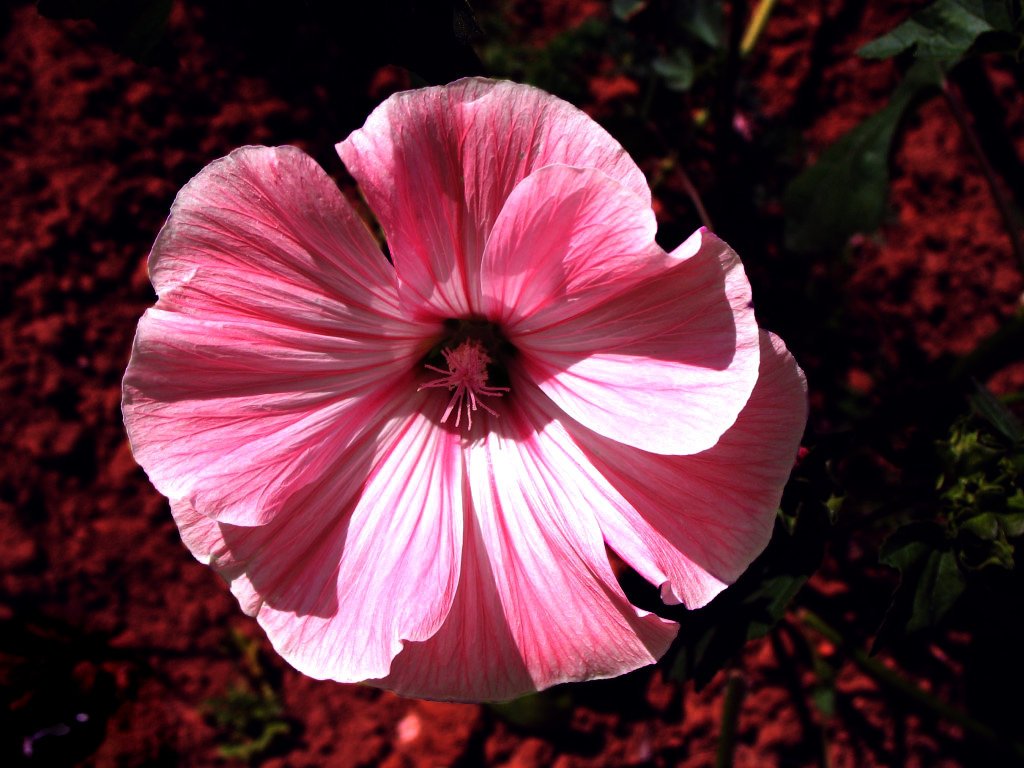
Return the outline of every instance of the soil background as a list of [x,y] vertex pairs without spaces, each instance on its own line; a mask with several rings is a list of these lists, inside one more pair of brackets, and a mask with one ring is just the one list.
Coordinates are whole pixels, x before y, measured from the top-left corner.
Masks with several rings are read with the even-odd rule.
[[[243,144],[295,144],[314,156],[354,200],[357,193],[332,149],[387,94],[412,82],[396,64],[420,64],[436,82],[479,66],[455,41],[412,35],[411,24],[353,11],[343,28],[284,27],[258,2],[243,25],[236,5],[176,3],[161,53],[153,64],[139,64],[110,49],[93,23],[43,19],[32,4],[17,1],[0,9],[0,457],[0,763],[5,765],[186,766],[241,764],[222,748],[276,729],[277,733],[251,761],[265,766],[713,766],[730,674],[745,683],[736,741],[736,766],[935,766],[971,764],[962,732],[895,702],[847,660],[835,659],[834,706],[815,707],[817,679],[786,631],[753,642],[703,689],[669,680],[660,665],[617,680],[575,686],[567,709],[556,694],[542,700],[552,715],[521,723],[489,707],[408,700],[375,689],[309,680],[282,663],[215,574],[192,559],[181,543],[166,505],[131,457],[121,423],[120,384],[138,317],[155,299],[145,272],[145,257],[178,189],[207,163]],[[843,326],[837,330],[800,311],[802,303],[821,305],[832,267],[798,260],[781,249],[780,181],[761,180],[770,196],[753,219],[730,205],[711,153],[687,168],[726,238],[736,246],[750,271],[761,323],[783,335],[808,374],[812,395],[811,435],[833,432],[844,420],[830,394],[840,390],[868,410],[892,387],[923,387],[933,361],[970,351],[1014,311],[1024,287],[987,185],[948,111],[936,99],[915,112],[895,149],[888,219],[880,233],[856,240],[843,265]],[[867,62],[853,55],[858,46],[891,28],[924,2],[780,1],[753,56],[744,62],[748,154],[756,158],[760,139],[783,126],[802,137],[795,154],[808,159],[886,102],[901,73],[894,62]],[[877,565],[877,541],[836,536],[808,590],[835,601],[837,617],[852,626],[876,627],[895,577]],[[969,636],[953,633],[902,673],[954,703],[965,701],[961,678]],[[608,9],[604,2],[507,3],[535,45]],[[1024,113],[1014,72],[991,66],[982,73],[1006,111],[998,117],[1021,155]],[[638,84],[595,70],[581,105],[602,120],[638,94]],[[669,183],[654,192],[664,237],[697,225],[687,198]],[[1024,378],[1019,367],[991,372],[996,389],[1019,388]],[[823,639],[810,650],[829,661],[837,650]],[[216,715],[226,709],[245,713],[234,724]]]

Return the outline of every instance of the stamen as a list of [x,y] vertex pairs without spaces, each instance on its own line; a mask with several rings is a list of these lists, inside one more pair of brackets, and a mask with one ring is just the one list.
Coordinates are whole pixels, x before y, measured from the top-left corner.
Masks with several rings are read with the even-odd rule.
[[492,361],[478,341],[469,338],[453,350],[447,349],[442,350],[448,371],[426,363],[425,368],[443,375],[442,377],[423,384],[418,389],[446,387],[450,391],[454,392],[441,420],[444,424],[454,410],[456,417],[455,426],[459,428],[463,409],[467,417],[467,428],[472,428],[472,413],[479,407],[496,417],[497,413],[478,398],[481,396],[498,397],[509,391],[509,387],[499,387],[487,385],[487,365]]

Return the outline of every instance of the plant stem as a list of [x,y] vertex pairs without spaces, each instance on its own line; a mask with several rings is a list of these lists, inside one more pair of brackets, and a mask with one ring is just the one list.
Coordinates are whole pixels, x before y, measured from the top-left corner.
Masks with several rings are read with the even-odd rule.
[[1006,739],[1001,739],[991,727],[975,719],[965,711],[928,693],[859,649],[851,646],[840,631],[830,625],[814,612],[804,608],[797,613],[801,622],[823,636],[838,648],[843,648],[857,666],[877,683],[932,714],[960,726],[966,732],[998,750],[1007,752],[1020,761],[1024,761],[1024,744]]
[[660,162],[659,174],[671,172],[677,175],[685,193],[694,207],[703,226],[714,232],[713,222],[704,205],[701,197],[696,187],[681,165],[677,152],[671,149],[656,125],[649,124],[649,128],[659,144],[661,149],[666,155]]
[[725,690],[721,725],[718,746],[716,754],[715,768],[732,768],[741,703],[745,692],[745,682],[740,671],[734,670],[729,673]]
[[812,714],[804,690],[794,656],[786,648],[782,640],[782,633],[786,634],[794,645],[799,645],[810,657],[814,652],[804,634],[790,623],[779,623],[775,630],[768,635],[773,651],[781,669],[787,677],[787,683],[794,706],[805,734],[816,734],[819,751],[818,761],[821,768],[831,768],[827,730],[827,720],[818,724]]
[[762,0],[754,11],[744,33],[740,46],[740,55],[745,58],[752,51],[761,35],[774,8],[777,0]]
[[980,165],[1007,231],[1020,272],[1024,276],[1024,240],[1019,216],[1012,202],[1005,194],[999,183],[997,176],[972,125],[966,109],[959,95],[943,74],[940,78],[940,88],[947,104],[965,139]]
[[677,174],[686,194],[694,206],[703,225],[710,230],[714,229],[712,221],[693,182],[680,164],[677,157],[672,156],[671,160],[672,164],[672,170]]

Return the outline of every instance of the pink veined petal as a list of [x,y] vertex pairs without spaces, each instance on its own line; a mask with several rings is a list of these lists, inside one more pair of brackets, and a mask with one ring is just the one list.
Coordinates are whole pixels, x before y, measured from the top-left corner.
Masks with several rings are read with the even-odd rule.
[[[123,389],[123,412],[134,455],[159,491],[170,498],[186,498],[207,516],[242,525],[261,525],[276,517],[291,494],[316,481],[332,459],[363,432],[398,389],[414,387],[410,360],[399,369],[388,347],[348,354],[353,342],[260,323],[212,322],[181,313],[152,309],[141,319]],[[392,369],[394,382],[381,382],[379,371]]]
[[485,249],[481,277],[483,288],[482,314],[514,334],[517,322],[551,305],[571,305],[571,313],[579,313],[591,305],[623,291],[623,286],[641,279],[645,271],[661,265],[665,255],[655,242],[656,222],[649,202],[599,170],[554,165],[539,169],[522,181],[510,194],[495,223]]
[[297,148],[248,146],[210,163],[180,190],[149,256],[149,274],[164,309],[198,313],[207,318],[257,318],[320,333],[405,337],[411,327],[402,318],[396,290],[396,276],[364,224],[330,178],[314,160]]
[[356,180],[386,234],[403,289],[429,303],[437,315],[452,317],[480,313],[480,261],[490,229],[515,186],[537,168],[556,163],[598,169],[623,184],[650,205],[650,193],[644,176],[620,145],[588,116],[566,102],[530,86],[471,77],[443,87],[418,89],[393,95],[372,113],[365,124],[337,146],[341,158]]
[[373,683],[411,696],[474,701],[507,699],[564,682],[615,676],[654,662],[664,653],[677,632],[677,625],[636,608],[627,601],[612,572],[597,523],[581,484],[586,484],[581,472],[553,448],[549,430],[562,430],[556,423],[543,423],[514,408],[504,408],[500,420],[482,413],[486,434],[478,441],[466,442],[464,452],[472,510],[466,515],[462,575],[456,598],[446,621],[435,635],[422,643],[409,643],[394,662],[390,676]]
[[683,602],[690,608],[701,608],[738,577],[763,550],[770,539],[779,501],[792,467],[807,418],[806,384],[803,374],[779,337],[762,331],[760,374],[752,395],[737,420],[716,445],[703,453],[687,456],[664,456],[643,452],[599,436],[577,425],[569,425],[570,434],[594,467],[626,502],[618,505],[592,505],[609,546],[648,580],[662,587],[662,597],[669,603]]
[[226,577],[244,609],[256,616],[277,651],[298,670],[315,678],[351,682],[384,677],[405,642],[425,640],[435,634],[450,610],[459,578],[463,531],[463,479],[458,434],[437,427],[439,413],[417,396],[414,408],[406,408],[385,426],[376,440],[366,438],[324,477],[319,487],[294,498],[284,514],[262,527],[240,527],[208,520],[186,502],[178,501],[171,506],[187,547]]
[[312,160],[295,148],[249,148],[210,164],[180,192],[150,257],[150,271],[161,300],[141,319],[123,386],[123,413],[133,452],[158,490],[170,498],[188,500],[205,515],[235,524],[258,525],[273,519],[291,494],[315,481],[331,457],[355,439],[385,400],[388,388],[404,378],[409,385],[424,342],[435,329],[400,319],[393,272],[335,185]]
[[628,284],[624,291],[574,313],[574,303],[552,305],[522,320],[508,335],[521,354],[524,370],[565,413],[600,435],[653,453],[681,455],[697,453],[711,447],[735,421],[756,382],[759,358],[758,329],[752,306],[750,287],[737,254],[708,230],[702,228],[666,258],[663,270],[646,270],[642,280]]

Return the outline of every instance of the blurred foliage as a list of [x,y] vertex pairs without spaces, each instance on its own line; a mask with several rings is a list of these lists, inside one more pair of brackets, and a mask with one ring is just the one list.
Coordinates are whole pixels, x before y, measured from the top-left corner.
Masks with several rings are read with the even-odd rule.
[[810,253],[840,250],[852,233],[873,231],[881,224],[885,210],[889,180],[889,156],[894,137],[906,113],[925,90],[939,85],[939,70],[930,63],[919,63],[911,68],[885,108],[862,122],[825,150],[816,162],[799,175],[786,189],[784,201],[786,213],[785,245],[792,251]]
[[[590,18],[581,24],[556,35],[540,48],[518,38],[517,30],[505,30],[511,39],[489,37],[478,49],[487,71],[492,75],[531,84],[575,103],[582,103],[589,98],[586,79],[579,77],[580,66],[595,66],[602,50],[621,54],[623,44],[627,42],[604,19]],[[496,23],[484,16],[484,28],[493,28]]]
[[854,233],[875,231],[881,224],[885,211],[889,178],[888,166],[893,140],[903,119],[930,89],[937,93],[946,73],[968,55],[987,53],[1019,55],[1024,45],[1022,12],[1019,0],[937,0],[892,30],[861,47],[857,53],[866,58],[888,58],[911,50],[919,61],[910,67],[885,108],[860,123],[824,151],[818,159],[791,182],[785,193],[785,246],[800,253],[823,253],[839,251]]
[[689,91],[697,77],[713,72],[720,64],[725,45],[724,6],[719,2],[701,1],[676,4],[673,19],[680,43],[672,46],[665,53],[653,59],[650,64],[652,71],[661,78],[670,91]]
[[947,470],[939,481],[940,497],[951,536],[956,543],[958,562],[966,571],[979,571],[991,566],[1011,569],[1015,567],[1014,548],[1010,541],[1024,535],[1024,431],[1015,416],[987,390],[981,387],[972,399],[973,414],[954,425],[949,442],[942,449]]
[[233,629],[229,638],[236,652],[240,653],[244,678],[230,685],[224,693],[205,702],[203,709],[222,737],[217,751],[224,758],[254,763],[287,741],[293,735],[294,725],[285,715],[284,707],[275,689],[267,679],[258,642]]
[[1024,531],[1024,431],[1012,411],[980,385],[971,399],[972,412],[958,419],[939,448],[942,470],[936,482],[931,519],[912,522],[894,531],[882,548],[880,561],[900,571],[900,581],[887,616],[883,635],[912,634],[939,626],[965,593],[984,589],[983,583],[991,569],[1013,570],[1018,564],[1015,555]]
[[222,757],[250,762],[267,752],[276,740],[291,733],[291,725],[282,717],[283,709],[275,695],[264,686],[255,692],[246,684],[232,685],[222,696],[207,700],[205,708],[217,727],[224,735],[224,742],[219,745],[218,752]]
[[866,58],[890,58],[910,49],[917,58],[949,61],[964,57],[976,44],[982,49],[1019,53],[1024,39],[1021,35],[1022,18],[1020,4],[1017,0],[938,0],[916,13],[894,29],[861,47],[857,53]]
[[884,544],[880,554],[880,562],[900,570],[900,582],[885,622],[903,632],[912,633],[937,626],[952,608],[963,592],[966,585],[950,541],[942,525],[930,522],[907,524],[895,532]]
[[[514,17],[505,6],[481,15],[485,34],[478,49],[489,74],[532,84],[579,104],[589,100],[588,84],[595,75],[624,75],[645,86],[658,85],[672,91],[683,92],[691,89],[697,81],[716,72],[724,55],[725,43],[724,6],[716,0],[696,0],[684,3],[668,3],[651,0],[617,0],[611,4],[611,14],[592,16],[539,45],[529,38],[530,27],[508,25],[508,20]],[[652,27],[658,34],[650,34]]]

